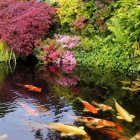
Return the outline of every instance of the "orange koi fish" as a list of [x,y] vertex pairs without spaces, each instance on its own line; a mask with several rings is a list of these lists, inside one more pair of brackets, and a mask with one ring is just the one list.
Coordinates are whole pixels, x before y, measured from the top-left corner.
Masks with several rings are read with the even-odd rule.
[[23,107],[28,114],[34,116],[38,116],[39,114],[39,112],[37,110],[33,109],[25,104],[20,102],[19,104]]
[[122,140],[130,140],[130,139],[114,131],[102,129],[103,130],[99,130],[103,133],[105,133],[111,136],[112,139],[114,139],[118,138]]
[[113,110],[112,107],[104,104],[100,104],[94,101],[92,103],[98,107],[99,107],[99,109],[103,110],[101,111]]
[[99,113],[98,112],[98,110],[92,105],[86,101],[85,101],[78,97],[78,98],[82,103],[86,109],[95,114]]
[[109,127],[115,127],[116,125],[114,122],[102,119],[95,118],[91,117],[81,117],[76,120],[82,121],[88,124],[89,125],[96,125],[96,128]]
[[116,123],[116,127],[117,131],[122,132],[124,132],[124,128],[118,123]]
[[18,84],[17,82],[17,85],[21,86],[31,91],[40,92],[42,91],[41,88],[39,88],[35,86],[31,85],[28,85],[24,84],[26,85]]

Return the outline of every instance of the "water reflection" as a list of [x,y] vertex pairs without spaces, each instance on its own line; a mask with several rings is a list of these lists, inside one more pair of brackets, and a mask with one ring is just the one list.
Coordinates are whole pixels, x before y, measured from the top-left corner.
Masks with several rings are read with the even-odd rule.
[[[11,140],[26,140],[31,140],[36,139],[45,140],[43,139],[52,140],[57,140],[61,139],[60,134],[54,131],[49,130],[46,128],[35,129],[29,125],[32,122],[36,122],[40,124],[46,124],[50,123],[59,122],[66,124],[74,124],[77,126],[85,125],[82,123],[76,122],[72,116],[88,116],[111,120],[111,121],[118,122],[123,126],[125,130],[125,134],[129,137],[133,136],[136,132],[140,131],[140,120],[139,122],[140,114],[139,108],[140,104],[140,99],[137,92],[132,96],[131,92],[121,88],[122,84],[121,85],[120,81],[128,79],[136,80],[136,76],[132,77],[129,77],[125,74],[121,74],[117,72],[105,72],[98,69],[85,69],[77,68],[72,72],[73,68],[67,68],[67,64],[65,67],[60,67],[52,65],[46,67],[42,67],[38,70],[32,67],[28,67],[24,65],[18,65],[13,73],[7,70],[7,66],[1,66],[0,69],[1,74],[0,87],[0,127],[0,132],[8,134],[8,139]],[[83,107],[81,103],[77,100],[77,97],[81,97],[81,98],[90,102],[90,104],[93,100],[100,103],[108,104],[114,108],[114,103],[112,98],[114,98],[127,110],[132,114],[135,114],[136,117],[133,123],[128,123],[124,121],[116,119],[116,113],[107,111],[108,112],[100,112],[96,115],[89,113],[83,112]],[[103,133],[98,130],[92,130],[85,126],[85,129],[91,137],[95,140],[109,140],[114,139],[107,134]],[[42,88],[42,92],[40,93],[33,92],[21,87],[17,86],[16,83],[25,84],[29,84],[37,86]],[[37,110],[40,114],[37,116],[31,116],[19,103],[19,102],[23,103],[33,109]],[[66,137],[65,140],[72,139],[78,139],[78,137]]]

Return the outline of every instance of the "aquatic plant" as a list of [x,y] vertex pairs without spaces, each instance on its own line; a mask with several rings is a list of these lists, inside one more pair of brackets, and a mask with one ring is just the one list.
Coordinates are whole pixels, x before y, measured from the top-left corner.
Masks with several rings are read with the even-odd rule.
[[31,1],[21,2],[23,1],[8,0],[10,1],[1,1],[0,4],[0,38],[6,42],[10,48],[18,54],[21,55],[27,55],[31,54],[34,47],[36,41],[44,37],[49,31],[49,29],[52,23],[52,19],[55,14],[55,9],[50,6],[44,3],[35,2]]

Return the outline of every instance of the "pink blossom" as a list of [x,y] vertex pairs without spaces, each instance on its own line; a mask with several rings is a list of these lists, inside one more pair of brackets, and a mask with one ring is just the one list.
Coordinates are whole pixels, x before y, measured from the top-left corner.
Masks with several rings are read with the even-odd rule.
[[71,49],[76,47],[80,45],[80,39],[76,36],[72,36],[74,37],[66,35],[62,35],[56,34],[58,35],[54,35],[54,37],[56,40],[56,41],[61,47]]

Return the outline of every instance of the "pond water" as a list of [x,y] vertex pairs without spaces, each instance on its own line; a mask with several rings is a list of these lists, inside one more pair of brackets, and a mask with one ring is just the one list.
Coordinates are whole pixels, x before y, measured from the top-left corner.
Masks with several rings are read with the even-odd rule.
[[[59,122],[65,124],[73,125],[78,126],[84,126],[84,130],[86,131],[89,136],[91,140],[106,140],[123,139],[123,136],[129,139],[133,136],[140,131],[140,94],[139,90],[133,92],[129,90],[122,88],[123,84],[119,81],[124,81],[128,80],[135,81],[135,79],[140,77],[133,75],[129,76],[115,72],[106,71],[102,71],[97,68],[91,69],[86,69],[77,67],[73,72],[72,66],[64,66],[60,68],[52,65],[45,67],[38,68],[30,67],[26,65],[22,64],[18,64],[14,70],[11,70],[7,64],[0,64],[0,140],[4,139],[11,140],[58,140],[62,139],[67,140],[75,140],[82,139],[87,140],[82,137],[77,136],[73,136],[61,137],[60,132],[52,130],[45,127],[48,124]],[[115,122],[120,124],[123,130],[122,137],[114,134],[107,133],[106,128],[96,128],[94,127],[91,128],[85,125],[85,123],[77,121],[75,116],[82,116],[93,117],[107,120]],[[89,102],[95,101],[99,103],[103,103],[111,106],[116,111],[101,111],[97,114],[92,113],[83,111],[84,107],[82,103],[76,98],[78,97]],[[131,114],[136,116],[133,122],[129,122],[122,120],[116,119],[117,113],[114,104],[113,98],[115,98],[120,105],[124,108]],[[22,86],[20,86],[16,83],[23,84],[30,84],[41,88],[43,92],[39,93],[27,89]],[[112,130],[116,130],[116,128],[107,128]],[[33,110],[38,110],[34,113]]]

